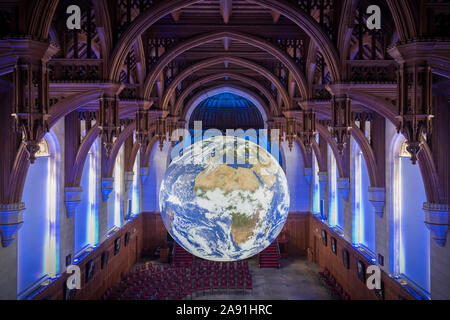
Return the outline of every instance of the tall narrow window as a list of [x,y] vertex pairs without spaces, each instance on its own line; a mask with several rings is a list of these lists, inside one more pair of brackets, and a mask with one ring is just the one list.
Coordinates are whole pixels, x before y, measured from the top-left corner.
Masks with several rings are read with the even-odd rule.
[[87,247],[91,247],[96,245],[98,241],[98,223],[97,192],[97,142],[95,142],[91,148],[86,158],[82,174],[81,183],[82,192],[81,197],[81,202],[77,209],[74,219],[75,219],[75,254],[83,252]]
[[22,200],[26,207],[23,217],[24,223],[18,234],[18,288],[19,298],[26,296],[34,286],[49,278],[55,277],[59,270],[59,262],[57,234],[58,226],[58,202],[59,152],[56,138],[50,131],[40,143],[40,150],[37,154],[35,163],[30,165],[24,187]]
[[90,210],[89,194],[90,184],[90,159],[93,153],[89,152],[86,159],[83,170],[80,185],[82,189],[81,197],[81,201],[79,205],[76,210],[74,217],[75,229],[75,255],[82,252],[85,248],[89,246],[88,235],[88,230]]
[[122,146],[117,154],[114,168],[113,173],[114,182],[113,184],[114,188],[113,192],[109,196],[107,205],[108,209],[108,217],[107,221],[108,225],[108,230],[110,231],[116,228],[120,228],[122,225],[122,212],[123,208],[122,203],[122,195],[124,187],[124,171],[123,167],[124,159],[124,147]]
[[410,286],[414,288],[424,297],[429,297],[430,287],[430,233],[424,222],[423,203],[427,201],[424,187],[419,165],[413,165],[410,160],[411,156],[406,149],[406,142],[402,137],[400,147],[401,148],[397,148],[394,164],[394,222],[395,226],[394,243],[395,248],[394,253],[394,273],[399,277],[407,281]]
[[98,140],[92,146],[90,155],[89,160],[90,164],[89,179],[89,205],[88,240],[89,244],[94,246],[98,244],[98,201],[97,186],[99,165]]
[[123,164],[124,149],[122,145],[117,156],[115,165],[114,174],[114,196],[115,200],[114,207],[114,224],[117,228],[122,226],[122,199],[124,179]]
[[369,191],[370,183],[367,166],[363,155],[357,143],[353,141],[353,193],[353,225],[354,227],[353,242],[372,258],[375,258],[375,210],[369,199]]
[[321,207],[320,203],[321,201],[320,193],[319,176],[318,174],[319,170],[318,162],[316,156],[316,155],[313,150],[313,213],[316,214],[320,214],[321,212]]
[[132,214],[135,215],[139,214],[140,210],[139,205],[139,166],[140,152],[139,150],[133,167],[134,176],[133,177],[133,182],[131,190],[132,208]]
[[339,214],[338,207],[338,202],[337,183],[338,173],[336,161],[332,150],[330,146],[328,146],[328,167],[330,168],[328,177],[329,181],[329,225],[343,228],[342,219],[337,215]]

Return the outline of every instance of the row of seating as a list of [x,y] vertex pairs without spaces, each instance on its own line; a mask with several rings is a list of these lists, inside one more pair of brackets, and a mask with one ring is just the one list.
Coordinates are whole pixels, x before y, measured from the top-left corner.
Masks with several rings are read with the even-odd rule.
[[335,296],[342,300],[350,300],[350,296],[343,290],[342,286],[338,283],[337,282],[335,278],[327,268],[326,268],[322,271],[318,273],[321,278],[330,289]]
[[181,300],[189,296],[191,298],[194,293],[205,294],[206,292],[238,290],[245,292],[253,289],[252,280],[247,261],[241,262],[217,262],[199,261],[187,267],[178,267],[174,265],[155,265],[148,263],[138,267],[123,275],[120,283],[107,290],[102,299],[109,300]]

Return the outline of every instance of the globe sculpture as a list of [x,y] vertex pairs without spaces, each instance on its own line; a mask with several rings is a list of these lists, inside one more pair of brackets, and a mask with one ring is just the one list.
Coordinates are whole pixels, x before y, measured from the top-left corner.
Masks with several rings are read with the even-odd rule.
[[215,261],[234,261],[249,258],[262,251],[274,241],[281,231],[287,218],[290,201],[286,177],[277,160],[266,150],[255,143],[238,138],[225,136],[220,136],[202,140],[182,150],[182,155],[176,157],[168,167],[160,189],[160,211],[166,228],[175,241],[187,251],[200,258]]

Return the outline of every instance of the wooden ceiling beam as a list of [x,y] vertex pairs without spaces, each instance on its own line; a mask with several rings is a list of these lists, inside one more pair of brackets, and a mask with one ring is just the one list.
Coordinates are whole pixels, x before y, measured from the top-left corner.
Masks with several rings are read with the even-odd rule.
[[223,18],[224,23],[227,24],[228,24],[230,18],[232,13],[232,0],[220,0],[220,11]]
[[223,40],[224,50],[227,51],[229,50],[230,46],[230,42],[231,42],[230,38],[226,37],[224,37]]
[[278,11],[274,10],[271,10],[271,13],[273,20],[274,23],[278,23],[279,19],[281,15]]
[[171,13],[172,17],[175,22],[179,22],[180,17],[182,12],[181,10],[177,10],[175,11],[174,11]]

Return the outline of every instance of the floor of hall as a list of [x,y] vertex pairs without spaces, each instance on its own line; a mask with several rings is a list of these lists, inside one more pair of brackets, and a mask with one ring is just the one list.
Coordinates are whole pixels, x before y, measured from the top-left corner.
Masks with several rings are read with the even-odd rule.
[[331,300],[335,298],[327,287],[323,283],[320,279],[318,273],[318,266],[304,258],[290,258],[281,260],[281,266],[279,269],[269,268],[258,268],[258,259],[250,259],[249,264],[250,272],[252,276],[253,286],[252,292],[243,293],[238,290],[228,292],[200,293],[195,294],[192,298],[194,300]]
[[[206,292],[196,292],[190,297],[184,298],[187,300],[283,300],[334,300],[336,299],[327,286],[321,280],[318,273],[320,267],[304,258],[295,258],[281,259],[281,268],[258,268],[258,258],[249,259],[249,267],[252,279],[253,290],[244,292],[238,290]],[[160,264],[154,260],[153,263]]]

